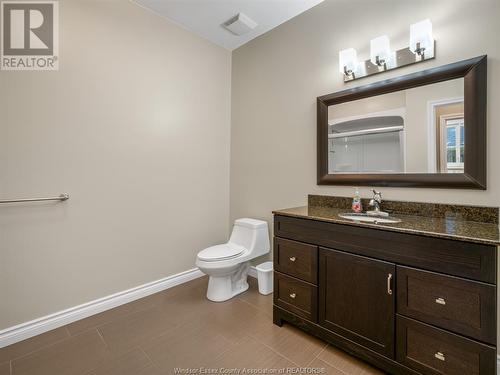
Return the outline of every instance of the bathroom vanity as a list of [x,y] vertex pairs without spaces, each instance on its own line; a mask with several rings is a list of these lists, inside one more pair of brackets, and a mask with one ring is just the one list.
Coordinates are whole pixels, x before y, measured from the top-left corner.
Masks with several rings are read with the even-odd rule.
[[387,224],[363,223],[341,218],[339,214],[349,212],[350,200],[346,198],[309,196],[309,206],[274,211],[274,323],[280,326],[286,321],[391,374],[496,374],[497,352],[497,286],[498,209],[403,202],[384,202],[385,208],[401,219],[401,223]]

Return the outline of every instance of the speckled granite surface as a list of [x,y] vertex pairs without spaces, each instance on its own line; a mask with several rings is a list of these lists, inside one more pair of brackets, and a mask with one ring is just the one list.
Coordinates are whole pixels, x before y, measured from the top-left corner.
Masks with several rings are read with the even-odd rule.
[[[454,218],[457,220],[472,221],[476,222],[498,224],[499,220],[499,207],[476,206],[454,205],[446,204],[383,200],[381,209],[394,215],[400,214],[439,218]],[[340,208],[350,210],[353,198],[345,197],[325,196],[317,195],[308,195],[308,206]],[[363,209],[367,210],[371,209],[368,205],[370,199],[362,199]]]
[[[350,225],[392,231],[424,235],[434,237],[452,239],[498,246],[500,242],[498,220],[498,208],[470,206],[461,206],[407,202],[387,201],[382,202],[382,210],[390,210],[392,215],[402,220],[401,223],[379,224],[360,222],[342,218],[338,215],[350,212],[351,198],[320,196],[309,196],[309,205],[305,206],[273,211],[274,214]],[[363,202],[366,210],[368,202]]]

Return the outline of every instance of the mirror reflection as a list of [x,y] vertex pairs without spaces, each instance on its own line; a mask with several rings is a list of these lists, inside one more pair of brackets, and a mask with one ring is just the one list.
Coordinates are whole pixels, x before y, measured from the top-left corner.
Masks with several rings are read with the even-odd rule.
[[330,106],[328,112],[329,125],[328,130],[328,168],[330,174],[400,173],[464,173],[464,79],[452,80]]

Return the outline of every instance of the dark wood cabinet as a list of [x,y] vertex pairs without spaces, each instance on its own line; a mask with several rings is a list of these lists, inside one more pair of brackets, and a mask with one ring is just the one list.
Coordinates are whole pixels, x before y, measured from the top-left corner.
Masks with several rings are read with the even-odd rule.
[[394,317],[395,295],[393,291],[393,281],[396,269],[394,264],[329,249],[320,248],[319,267],[320,278],[319,287],[319,323],[326,328],[366,347],[391,358],[394,358]]
[[280,325],[286,321],[368,362],[390,374],[401,375],[496,375],[497,290],[496,259],[496,246],[428,237],[416,234],[398,233],[375,229],[276,215],[274,229],[275,249],[274,323]]

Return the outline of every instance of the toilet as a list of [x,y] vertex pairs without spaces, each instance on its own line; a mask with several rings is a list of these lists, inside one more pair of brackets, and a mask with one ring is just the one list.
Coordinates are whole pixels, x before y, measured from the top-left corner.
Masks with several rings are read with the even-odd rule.
[[196,261],[196,265],[201,271],[209,276],[209,280],[207,292],[207,298],[212,301],[219,302],[226,301],[248,289],[247,277],[250,266],[250,260],[268,253],[270,249],[268,226],[267,222],[259,220],[247,218],[244,218],[235,220],[232,232],[229,241],[226,243],[209,247],[199,252]]

